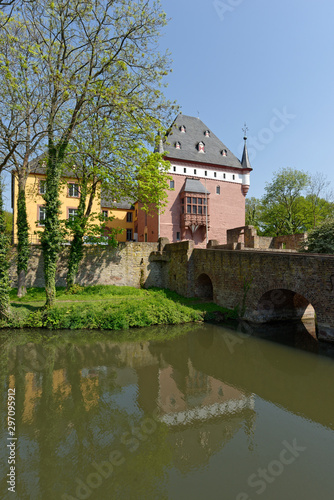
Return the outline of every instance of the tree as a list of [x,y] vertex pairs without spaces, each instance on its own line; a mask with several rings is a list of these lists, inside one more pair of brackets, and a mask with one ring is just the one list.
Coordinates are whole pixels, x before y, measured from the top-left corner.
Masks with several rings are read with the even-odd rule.
[[[110,202],[115,199],[128,198],[130,192],[132,200],[140,200],[142,209],[148,212],[153,204],[156,210],[162,210],[167,201],[166,190],[170,188],[168,182],[170,178],[167,173],[170,167],[170,163],[164,160],[161,154],[152,153],[140,142],[141,138],[136,131],[134,135],[132,120],[126,118],[114,120],[108,119],[92,110],[91,116],[84,122],[78,126],[67,151],[65,162],[67,169],[72,171],[71,175],[76,176],[80,194],[79,206],[75,218],[68,220],[65,224],[72,238],[70,247],[67,278],[68,289],[74,284],[79,265],[83,257],[84,236],[88,235],[90,239],[98,243],[101,236],[105,234],[105,224],[113,218],[106,218],[99,214],[92,213],[93,201],[97,196],[100,202],[101,195]],[[108,245],[117,246],[116,236],[121,230],[108,228]]]
[[261,220],[261,215],[262,209],[261,200],[258,199],[254,197],[250,197],[252,198],[246,198],[245,211],[246,209],[245,216],[245,224],[254,226],[259,232],[260,228]]
[[30,250],[28,234],[29,230],[27,219],[25,192],[26,182],[30,169],[30,163],[40,152],[41,142],[45,135],[42,119],[43,115],[43,104],[46,98],[46,89],[36,68],[34,51],[32,50],[30,35],[25,25],[11,17],[0,32],[0,99],[2,104],[0,110],[0,153],[3,159],[3,167],[11,168],[16,178],[18,191],[17,204],[17,227],[18,243],[17,250],[18,296],[22,297],[26,292],[25,280],[28,264]]
[[332,218],[326,220],[319,225],[308,233],[307,240],[304,242],[303,251],[317,253],[334,254],[334,219]]
[[308,214],[310,214],[309,228],[315,228],[319,222],[329,217],[333,217],[334,213],[334,207],[332,202],[333,194],[329,189],[330,183],[325,174],[321,172],[318,172],[309,178],[310,179],[306,199],[308,203]]
[[3,206],[2,189],[2,185],[0,180],[0,319],[9,319],[11,314],[9,296],[10,287],[9,272],[9,260],[8,256],[9,240],[8,236],[6,233],[6,227],[4,211]]
[[281,234],[293,234],[305,230],[305,214],[302,208],[302,195],[309,183],[309,176],[305,172],[289,168],[282,168],[279,172],[275,173],[275,178],[271,183],[267,183],[265,189],[266,193],[262,200],[265,210],[263,213],[263,221],[266,227],[264,233],[270,233],[275,236]]
[[34,65],[49,93],[44,103],[44,118],[47,158],[45,206],[46,212],[45,229],[41,238],[43,252],[46,289],[46,307],[51,307],[55,300],[55,283],[56,263],[62,239],[60,230],[59,211],[60,204],[58,196],[62,165],[68,148],[77,127],[91,116],[92,106],[97,108],[93,111],[103,113],[105,118],[121,122],[125,119],[132,124],[133,136],[153,145],[155,131],[162,128],[162,122],[169,119],[170,103],[165,102],[161,89],[161,80],[167,73],[169,66],[168,56],[156,53],[156,43],[161,29],[165,24],[165,15],[161,10],[159,2],[115,0],[96,0],[90,3],[79,0],[37,0],[32,3],[25,3],[17,14],[19,20],[23,22],[30,34],[30,49],[34,56]]

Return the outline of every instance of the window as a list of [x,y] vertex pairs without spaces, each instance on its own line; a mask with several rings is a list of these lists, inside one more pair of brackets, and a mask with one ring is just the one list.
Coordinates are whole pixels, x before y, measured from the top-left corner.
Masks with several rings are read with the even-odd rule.
[[108,210],[102,210],[102,214],[104,217],[108,217]]
[[205,171],[205,176],[207,176],[207,171]]
[[68,219],[73,221],[78,214],[78,209],[69,208],[68,211]]
[[225,180],[226,178],[226,174],[224,172],[223,177]]
[[176,168],[177,167],[173,166],[173,171],[176,172]]
[[175,185],[174,180],[171,180],[170,183],[170,188],[173,189],[174,189]]
[[[133,239],[132,230],[133,229],[127,229],[126,232],[126,239],[127,241],[131,241]],[[146,239],[145,241],[147,241]],[[145,235],[146,237],[146,234]]]
[[186,132],[186,128],[183,124],[181,127],[180,125],[180,129],[181,133],[185,133]]
[[195,168],[194,170],[194,175],[196,175],[197,174],[197,170]]
[[201,153],[205,153],[205,144],[201,141],[202,142],[198,143],[198,151]]
[[145,233],[144,237],[144,241],[147,242],[147,233]]
[[216,194],[220,195],[220,186],[216,186]]
[[186,168],[184,168],[184,173],[186,173]]
[[70,197],[74,197],[78,198],[79,196],[79,185],[75,183],[68,183],[68,196]]
[[210,137],[210,131],[208,130],[206,130],[204,134],[206,137]]
[[233,180],[235,180],[235,175],[232,176]]
[[39,206],[38,209],[38,225],[40,226],[44,226],[45,224],[44,222],[46,218],[46,208],[43,206]]
[[227,149],[226,151],[225,149],[221,151],[221,155],[223,156],[227,156]]
[[179,241],[180,241],[181,237],[180,239],[180,232],[176,232],[176,240]]
[[127,212],[126,219],[127,222],[132,222],[132,212]]
[[[197,215],[201,215],[206,214],[206,200],[205,198],[195,197],[188,197],[190,196],[186,197],[186,213],[188,214]],[[182,213],[184,213],[184,201],[182,198]]]
[[40,180],[39,183],[39,194],[44,195],[46,192],[46,180]]
[[181,143],[180,142],[176,142],[175,144],[175,148],[177,149],[181,149]]
[[216,178],[217,177],[217,173],[215,171],[214,173],[214,177]]

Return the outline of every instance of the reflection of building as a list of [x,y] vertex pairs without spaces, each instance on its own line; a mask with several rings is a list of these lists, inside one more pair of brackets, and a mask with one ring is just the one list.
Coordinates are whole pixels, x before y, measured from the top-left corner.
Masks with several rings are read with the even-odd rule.
[[[24,392],[22,412],[18,411],[23,423],[32,429],[41,425],[46,410],[50,420],[66,431],[63,438],[69,448],[77,439],[67,441],[67,435],[76,435],[79,440],[86,439],[88,427],[91,436],[100,435],[100,427],[111,442],[118,428],[126,432],[136,423],[140,426],[142,422],[153,417],[158,408],[159,431],[163,430],[165,442],[173,455],[173,463],[181,472],[207,462],[213,454],[219,450],[234,437],[242,428],[251,442],[255,416],[253,397],[215,377],[206,373],[194,365],[190,357],[187,336],[167,345],[154,342],[124,343],[99,342],[94,345],[75,346],[70,356],[66,356],[66,351],[60,348],[48,364],[46,354],[39,346],[20,347],[19,358],[23,366],[28,366],[28,356],[37,365],[36,360],[45,360],[40,369],[25,373],[21,381]],[[12,374],[9,383],[19,385]],[[114,422],[113,427],[109,427],[109,422]],[[105,446],[105,435],[101,441]],[[94,448],[100,446],[94,441]]]
[[162,411],[162,415],[161,420],[169,425],[184,425],[198,420],[203,421],[228,414],[235,414],[244,409],[254,409],[254,400],[253,396],[246,396],[238,390],[214,378],[196,371],[189,362],[190,368],[190,372],[186,379],[186,386],[184,394],[179,388],[174,378],[175,374],[173,368],[170,366],[160,371],[159,376],[159,405]]

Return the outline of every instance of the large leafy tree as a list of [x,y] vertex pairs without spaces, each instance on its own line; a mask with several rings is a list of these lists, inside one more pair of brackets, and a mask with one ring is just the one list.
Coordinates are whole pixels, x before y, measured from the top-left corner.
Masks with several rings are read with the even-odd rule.
[[271,236],[290,234],[307,231],[315,227],[321,222],[334,215],[334,206],[329,189],[329,182],[323,174],[319,173],[311,176],[301,171],[285,168],[276,173],[272,181],[266,185],[266,193],[261,199],[253,198],[246,200],[246,223],[255,226],[260,235]]
[[305,215],[300,202],[303,194],[309,183],[309,177],[307,173],[290,168],[282,168],[279,172],[275,173],[274,179],[271,183],[267,183],[265,189],[266,193],[263,199],[263,202],[266,208],[263,214],[264,221],[271,231],[276,232],[276,235],[283,234],[293,234],[299,231],[304,224]]
[[[105,225],[108,221],[99,214],[92,213],[93,200],[102,196],[111,205],[114,200],[118,201],[123,198],[129,198],[140,201],[143,209],[148,212],[153,203],[156,209],[161,210],[165,204],[167,198],[169,162],[164,161],[161,154],[151,153],[137,134],[134,136],[132,121],[125,118],[116,120],[106,119],[98,114],[93,114],[83,124],[79,125],[67,151],[66,164],[76,177],[80,190],[80,199],[76,217],[66,222],[66,226],[70,231],[72,237],[69,258],[67,280],[67,286],[71,287],[74,283],[78,268],[83,256],[84,236],[88,234],[94,240],[94,236],[104,235]],[[116,235],[120,230],[108,228],[108,243],[113,246],[117,245]],[[95,238],[96,243],[99,238]]]
[[61,242],[61,236],[59,215],[60,204],[58,195],[62,168],[68,148],[78,126],[88,120],[92,113],[103,115],[105,119],[127,121],[131,126],[132,138],[153,145],[155,132],[169,121],[170,103],[165,102],[161,88],[161,81],[169,68],[168,56],[158,54],[156,50],[157,38],[166,21],[158,2],[142,1],[129,2],[125,0],[96,0],[89,2],[78,0],[37,0],[32,3],[24,3],[16,14],[18,21],[23,23],[30,35],[30,50],[34,60],[30,62],[48,90],[44,103],[43,125],[46,135],[47,172],[45,201],[46,205],[45,230],[41,237],[43,251],[47,301],[46,307],[54,305],[56,264]]
[[25,279],[28,265],[29,253],[29,241],[28,237],[29,229],[27,220],[25,191],[27,178],[29,174],[31,161],[40,153],[40,147],[45,134],[43,119],[43,105],[47,95],[45,87],[35,63],[35,55],[31,45],[31,39],[29,31],[23,23],[11,17],[0,32],[0,99],[2,104],[0,108],[0,153],[3,159],[4,166],[11,169],[15,176],[17,184],[17,231],[18,257],[17,262],[18,284],[18,296],[23,296],[26,291]]

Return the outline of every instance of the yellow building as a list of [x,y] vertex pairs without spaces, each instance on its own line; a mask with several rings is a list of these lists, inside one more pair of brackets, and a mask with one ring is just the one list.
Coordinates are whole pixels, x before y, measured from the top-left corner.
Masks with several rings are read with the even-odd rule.
[[[26,188],[26,198],[27,216],[29,227],[29,239],[31,244],[39,244],[40,242],[38,233],[44,230],[45,212],[45,202],[43,196],[45,194],[46,184],[45,163],[35,162],[31,167],[31,171],[27,179]],[[117,235],[118,242],[127,241],[133,241],[134,237],[134,207],[130,200],[125,200],[118,203],[116,200],[110,201],[103,194],[101,199],[101,193],[100,186],[98,186],[92,207],[91,213],[101,213],[107,217],[115,216],[113,221],[108,221],[106,225],[107,229],[114,228],[123,229],[122,233]],[[64,220],[76,217],[80,199],[80,180],[76,177],[74,172],[68,172],[61,178],[59,197],[61,204],[61,211],[60,218]],[[18,184],[14,172],[12,175],[12,197],[13,219],[13,244],[17,243],[17,208]]]

